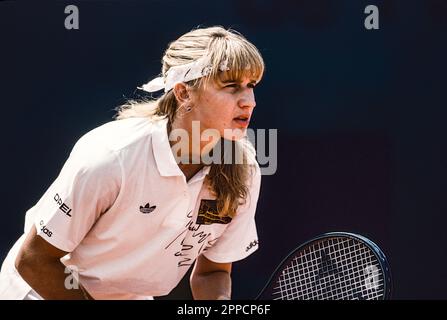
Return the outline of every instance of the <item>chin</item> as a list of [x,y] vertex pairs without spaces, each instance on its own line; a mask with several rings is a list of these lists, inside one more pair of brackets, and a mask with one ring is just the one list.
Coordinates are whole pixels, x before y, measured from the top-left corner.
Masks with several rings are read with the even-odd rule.
[[247,131],[247,129],[245,128],[233,128],[229,129],[225,129],[222,136],[225,140],[237,141],[242,139],[246,137]]

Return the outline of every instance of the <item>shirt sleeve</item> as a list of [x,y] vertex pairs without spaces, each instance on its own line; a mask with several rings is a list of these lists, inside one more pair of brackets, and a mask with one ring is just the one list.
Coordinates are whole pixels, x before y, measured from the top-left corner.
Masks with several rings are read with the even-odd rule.
[[110,208],[118,196],[121,184],[121,167],[118,157],[114,152],[92,142],[80,140],[73,149],[58,176],[35,206],[28,210],[25,231],[30,229],[31,223],[35,225],[38,235],[54,246],[64,251],[69,252],[73,251],[83,239],[100,216]]
[[261,181],[260,167],[256,164],[249,190],[246,204],[240,206],[237,213],[221,236],[213,246],[204,251],[203,255],[210,260],[219,263],[224,263],[233,262],[244,259],[258,249],[258,241],[257,230],[255,220],[255,214],[260,191]]

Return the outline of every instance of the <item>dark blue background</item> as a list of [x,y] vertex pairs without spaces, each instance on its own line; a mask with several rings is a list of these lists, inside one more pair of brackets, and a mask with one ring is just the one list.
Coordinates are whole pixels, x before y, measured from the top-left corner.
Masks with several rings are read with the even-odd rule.
[[[286,254],[298,244],[322,232],[340,230],[360,233],[374,240],[389,257],[394,277],[394,299],[447,299],[446,200],[447,183],[445,110],[446,104],[447,0],[406,1],[402,0],[369,1],[335,0],[191,1],[6,1],[0,2],[0,81],[2,116],[2,194],[0,253],[2,259],[23,230],[24,214],[41,196],[57,175],[77,139],[90,129],[111,120],[116,106],[136,96],[135,88],[159,73],[161,56],[168,43],[197,26],[223,25],[240,31],[261,50],[267,65],[265,78],[256,91],[257,104],[252,128],[278,128],[278,169],[276,175],[264,177],[257,215],[261,249],[244,261],[234,265],[233,296],[237,299],[254,297],[264,285],[269,275]],[[80,11],[80,31],[64,29],[64,7],[69,4],[76,4]],[[380,8],[380,30],[368,31],[364,28],[364,9],[370,3]],[[190,297],[185,280],[168,298]]]

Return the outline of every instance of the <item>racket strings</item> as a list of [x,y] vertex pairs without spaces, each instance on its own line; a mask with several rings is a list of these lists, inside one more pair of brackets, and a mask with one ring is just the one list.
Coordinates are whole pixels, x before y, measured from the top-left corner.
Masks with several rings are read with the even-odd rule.
[[380,299],[384,292],[384,282],[380,264],[376,257],[367,246],[361,242],[348,238],[331,238],[313,244],[293,258],[280,275],[273,293],[276,299],[286,300],[303,299],[333,300],[342,299]]
[[[347,297],[339,294],[343,292],[341,289],[343,287],[352,286],[354,281],[359,281],[358,274],[355,278],[355,272],[351,278],[343,278],[342,276],[345,272],[337,275],[337,270],[334,266],[328,267],[324,266],[320,266],[319,275],[314,279],[313,284],[309,287],[316,289],[317,296],[309,295],[309,292],[302,292],[309,296],[303,298],[325,298],[330,299],[345,298]],[[351,290],[345,290],[343,295],[348,295],[352,294]],[[333,294],[333,289],[338,289],[338,294]],[[333,275],[331,272],[332,269],[336,271]],[[331,285],[335,285],[335,288],[331,287]],[[291,297],[285,297],[288,298],[294,298],[293,296]],[[348,267],[352,267],[354,266],[349,266],[349,262]],[[336,281],[341,283],[335,283]]]

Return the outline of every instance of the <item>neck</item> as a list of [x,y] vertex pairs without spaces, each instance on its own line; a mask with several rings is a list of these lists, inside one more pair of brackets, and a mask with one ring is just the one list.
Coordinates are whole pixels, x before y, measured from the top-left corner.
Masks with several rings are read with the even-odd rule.
[[191,164],[203,166],[202,156],[210,154],[209,153],[220,140],[220,136],[215,135],[208,135],[204,136],[203,134],[206,129],[201,128],[198,121],[173,121],[175,122],[168,126],[168,134],[171,150],[176,159],[177,163],[185,165]]

